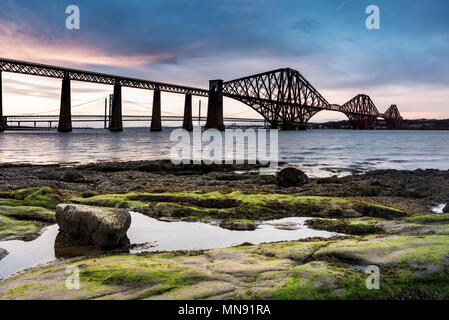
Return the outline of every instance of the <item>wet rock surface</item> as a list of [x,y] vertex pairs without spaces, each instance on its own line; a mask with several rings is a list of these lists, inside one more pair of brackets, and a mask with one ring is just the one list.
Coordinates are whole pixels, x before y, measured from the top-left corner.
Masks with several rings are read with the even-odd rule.
[[1,260],[7,256],[9,254],[7,250],[0,248],[0,260]]
[[90,257],[103,255],[110,254],[118,254],[127,253],[130,251],[125,247],[105,250],[98,247],[94,245],[86,243],[83,239],[75,239],[71,237],[63,232],[59,232],[55,240],[54,248],[55,252],[55,257],[58,259],[65,259],[85,256],[86,257]]
[[[275,177],[261,177],[252,166],[174,166],[166,161],[140,161],[121,163],[105,163],[66,167],[62,166],[0,165],[0,206],[7,206],[5,215],[0,214],[0,222],[11,227],[5,235],[9,239],[25,234],[38,234],[42,227],[41,222],[22,220],[8,214],[21,206],[36,206],[51,211],[61,202],[78,203],[58,207],[59,215],[66,211],[55,247],[56,256],[67,258],[78,254],[82,247],[86,255],[99,257],[55,262],[26,271],[0,282],[0,299],[41,299],[43,292],[50,299],[84,299],[100,297],[114,299],[332,299],[447,299],[449,290],[449,253],[449,214],[433,214],[430,208],[449,200],[449,171],[433,170],[400,171],[392,170],[379,170],[353,176],[311,179],[305,184],[285,188],[277,185]],[[161,219],[197,221],[211,216],[221,222],[238,220],[298,216],[321,218],[309,221],[314,228],[340,232],[351,236],[256,245],[246,244],[236,248],[129,255],[125,235],[129,221],[121,208],[128,208]],[[382,270],[382,290],[366,290],[364,266],[376,263]],[[81,268],[81,290],[65,291],[65,266],[74,264]],[[109,251],[111,244],[119,248],[115,251]],[[114,222],[101,227],[111,217]],[[98,230],[104,230],[98,236],[91,237]],[[92,204],[110,208],[92,208]],[[26,215],[26,220],[38,217]]]
[[[449,260],[447,249],[449,238],[441,235],[411,236],[387,236],[371,235],[351,238],[316,239],[255,245],[247,244],[239,247],[201,251],[188,251],[116,255],[54,262],[22,272],[0,282],[0,299],[41,299],[44,293],[47,299],[90,299],[100,297],[104,299],[260,299],[399,299],[449,299],[449,279],[447,275]],[[382,270],[382,284],[379,290],[369,290],[366,285],[365,267],[374,264]],[[65,290],[66,266],[76,266],[80,269],[80,290]]]
[[250,220],[242,219],[226,219],[228,220],[224,220],[220,223],[220,227],[225,229],[239,231],[251,231],[256,229],[256,225],[254,221]]
[[[0,165],[0,173],[2,180],[0,187],[0,192],[28,188],[46,186],[56,189],[64,189],[79,193],[127,192],[131,190],[157,189],[162,190],[177,188],[188,190],[206,189],[211,191],[216,190],[236,189],[252,192],[264,192],[345,197],[354,196],[374,198],[389,198],[389,202],[398,199],[406,199],[416,207],[416,211],[426,212],[428,206],[446,202],[449,197],[449,170],[416,170],[412,171],[386,170],[378,170],[344,177],[318,178],[309,179],[309,183],[299,187],[282,188],[277,186],[274,178],[259,175],[257,166],[244,165],[240,166],[175,166],[168,161],[140,161],[136,162],[111,162],[73,166],[49,165],[45,166],[33,165]],[[62,178],[66,172],[77,173],[83,177],[84,182],[66,182]],[[233,172],[239,170],[239,175]]]
[[289,167],[281,170],[277,173],[276,178],[276,182],[279,187],[289,188],[292,187],[300,187],[308,183],[310,181],[309,180],[306,174],[300,170],[299,170],[295,168]]
[[7,217],[11,217],[20,220],[28,220],[41,221],[49,223],[55,223],[55,215],[54,211],[47,209],[39,207],[25,206],[11,207],[13,206],[0,206],[0,214]]
[[129,241],[125,235],[131,224],[131,216],[126,210],[111,208],[105,208],[81,205],[65,204],[57,205],[56,212],[56,219],[61,231],[75,239],[80,239],[89,244],[91,244],[103,249],[113,249],[119,247],[125,247],[129,245]]
[[449,203],[447,204],[446,205],[443,209],[443,213],[449,213]]

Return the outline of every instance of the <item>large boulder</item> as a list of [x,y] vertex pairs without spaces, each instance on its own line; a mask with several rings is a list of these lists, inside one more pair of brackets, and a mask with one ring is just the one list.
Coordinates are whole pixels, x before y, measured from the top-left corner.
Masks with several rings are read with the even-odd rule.
[[449,203],[447,204],[446,205],[443,209],[443,213],[449,213]]
[[287,167],[278,172],[276,176],[276,182],[278,186],[287,188],[290,187],[298,187],[307,184],[309,180],[306,174],[300,170],[297,169],[292,167]]
[[131,216],[127,211],[122,209],[108,208],[80,205],[68,204],[59,204],[56,209],[56,219],[61,231],[75,239],[80,239],[89,244],[94,245],[102,249],[112,249],[129,245],[129,241],[126,234],[131,224]]

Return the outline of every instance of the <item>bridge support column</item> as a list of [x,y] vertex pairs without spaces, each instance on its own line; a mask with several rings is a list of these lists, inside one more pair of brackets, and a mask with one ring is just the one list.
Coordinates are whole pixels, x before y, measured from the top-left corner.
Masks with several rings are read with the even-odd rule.
[[387,127],[387,129],[399,129],[401,126],[401,120],[399,119],[385,119]]
[[61,98],[60,111],[58,127],[58,132],[72,132],[71,105],[71,84],[70,79],[67,74],[62,81],[62,87]]
[[223,121],[223,80],[211,80],[210,83],[208,104],[208,108],[207,121],[204,129],[211,129],[226,130]]
[[6,123],[4,121],[3,116],[3,112],[2,95],[2,72],[0,69],[0,132],[2,132],[4,131],[6,127]]
[[282,129],[282,130],[293,131],[297,130],[297,127],[294,125],[288,122],[284,121],[283,120]]
[[110,124],[109,129],[110,131],[117,132],[123,131],[122,114],[122,90],[121,86],[118,82],[114,87],[114,92],[112,106],[112,115]]
[[183,124],[183,129],[189,131],[193,131],[192,111],[192,94],[188,93],[187,93],[185,97],[184,119]]
[[162,131],[161,114],[161,92],[160,90],[156,90],[154,91],[153,102],[152,118],[151,125],[151,131]]

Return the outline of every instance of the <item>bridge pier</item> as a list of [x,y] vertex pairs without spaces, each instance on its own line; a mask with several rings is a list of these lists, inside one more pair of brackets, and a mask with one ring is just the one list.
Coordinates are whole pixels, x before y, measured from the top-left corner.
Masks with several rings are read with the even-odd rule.
[[192,111],[192,94],[188,93],[185,96],[185,103],[184,114],[183,129],[189,131],[193,131]]
[[297,130],[297,126],[286,121],[283,121],[282,126],[282,130],[291,131],[295,131]]
[[217,129],[222,131],[226,129],[223,122],[223,80],[211,80],[210,83],[208,104],[208,108],[207,121],[205,126],[205,130],[210,129]]
[[389,119],[387,118],[385,119],[386,123],[388,129],[399,129],[401,126],[401,120],[399,119]]
[[0,69],[0,132],[2,132],[4,131],[6,127],[6,123],[5,123],[3,118],[3,114],[2,93],[2,72]]
[[375,122],[376,118],[374,117],[370,117],[356,118],[350,117],[351,128],[355,130],[365,130],[374,129]]
[[120,83],[116,83],[114,87],[114,92],[112,106],[112,115],[110,124],[109,129],[110,131],[117,132],[123,131],[122,114],[122,89]]
[[71,85],[69,76],[66,74],[62,81],[62,87],[61,98],[60,111],[58,127],[58,132],[72,132],[71,109]]
[[158,89],[154,91],[153,102],[152,118],[150,131],[162,131],[161,112],[161,91]]

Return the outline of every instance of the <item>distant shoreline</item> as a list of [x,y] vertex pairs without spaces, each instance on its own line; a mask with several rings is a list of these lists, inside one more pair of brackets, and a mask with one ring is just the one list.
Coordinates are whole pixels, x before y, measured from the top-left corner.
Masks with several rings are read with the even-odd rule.
[[[400,128],[393,130],[449,130],[449,119],[444,119],[440,120],[434,119],[403,119]],[[316,123],[310,122],[308,127],[312,129],[351,129],[351,126],[349,120],[344,120],[340,121],[330,121],[322,123]],[[384,129],[389,130],[386,126],[385,121],[379,119],[376,123],[375,129],[380,130]]]

